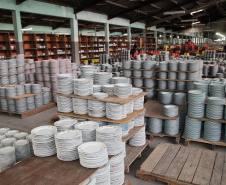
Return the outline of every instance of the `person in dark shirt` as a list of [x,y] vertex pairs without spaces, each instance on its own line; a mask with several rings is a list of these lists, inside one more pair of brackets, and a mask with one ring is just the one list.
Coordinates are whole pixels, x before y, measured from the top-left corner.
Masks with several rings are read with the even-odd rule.
[[133,58],[133,60],[137,58],[136,57],[139,53],[138,49],[137,51],[137,46],[135,43],[132,50],[131,48],[130,55],[132,60]]

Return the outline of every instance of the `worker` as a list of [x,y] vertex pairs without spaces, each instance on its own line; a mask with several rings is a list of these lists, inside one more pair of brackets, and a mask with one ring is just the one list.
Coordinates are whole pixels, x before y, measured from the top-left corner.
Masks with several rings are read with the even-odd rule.
[[137,50],[137,46],[135,43],[132,50],[131,48],[130,55],[132,60],[133,58],[133,60],[136,59],[136,56],[139,55],[139,51]]

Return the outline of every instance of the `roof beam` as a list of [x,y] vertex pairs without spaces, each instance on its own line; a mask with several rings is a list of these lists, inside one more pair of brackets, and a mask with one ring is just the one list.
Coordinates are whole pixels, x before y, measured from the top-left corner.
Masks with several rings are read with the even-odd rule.
[[52,27],[53,31],[54,30],[60,27],[64,27],[69,24],[70,24],[68,20],[64,20],[66,21],[63,23],[57,23],[53,26]]
[[63,6],[71,7],[75,7],[75,4],[71,3],[67,3],[61,0],[40,0],[40,1],[48,3],[50,3]]
[[25,1],[27,0],[16,0],[16,5],[19,5]]
[[109,0],[105,0],[106,3],[117,6],[123,8],[129,8],[127,6],[120,4],[116,2],[113,2]]
[[74,10],[74,12],[75,14],[80,12],[90,7],[95,5],[104,1],[105,0],[91,0],[93,1],[89,1],[85,3],[85,4],[79,7],[75,7]]

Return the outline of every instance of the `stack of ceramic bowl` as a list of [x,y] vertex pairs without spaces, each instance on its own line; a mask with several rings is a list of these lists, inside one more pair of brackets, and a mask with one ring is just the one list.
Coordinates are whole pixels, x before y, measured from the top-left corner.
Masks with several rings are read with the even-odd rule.
[[32,134],[28,134],[30,135],[26,136],[26,138],[29,142],[30,150],[30,154],[33,155],[34,153],[32,141]]
[[76,114],[81,114],[79,115],[88,114],[88,100],[84,99],[76,98],[72,98],[73,104],[73,112]]
[[133,60],[132,63],[132,68],[137,69],[141,69],[142,61],[137,60]]
[[124,174],[124,153],[122,152],[110,159],[110,184],[112,185],[116,185],[123,184],[124,182],[125,175]]
[[110,119],[117,120],[123,119],[126,118],[126,106],[124,103],[123,105],[114,103],[106,103],[106,117]]
[[93,121],[87,121],[83,122],[80,122],[74,125],[76,126],[73,128],[80,130],[82,133],[83,142],[95,141],[96,139],[96,130],[99,126],[99,124],[97,122]]
[[185,127],[184,135],[186,138],[195,139],[199,139],[201,136],[202,121],[195,119],[190,119],[186,118]]
[[171,104],[173,99],[173,93],[171,92],[160,92],[160,102],[163,104]]
[[186,93],[174,93],[173,98],[174,104],[178,105],[182,105],[186,104]]
[[143,146],[146,142],[146,140],[145,127],[142,127],[139,132],[138,132],[129,140],[129,144],[132,146]]
[[26,139],[26,136],[29,134],[25,132],[20,132],[14,135],[14,136],[17,140]]
[[104,143],[107,147],[108,155],[115,155],[121,152],[122,150],[122,128],[117,126],[113,126],[109,125],[110,126],[103,126],[96,129],[96,141]]
[[78,148],[80,163],[83,167],[90,168],[98,168],[103,166],[107,164],[108,162],[108,157],[107,148],[105,144],[100,142],[89,142],[81,144]]
[[94,84],[105,85],[105,84],[109,84],[110,82],[111,76],[112,78],[112,73],[104,72],[97,72],[99,73],[95,73]]
[[74,88],[74,94],[76,95],[83,96],[87,96],[92,94],[93,92],[93,81],[90,79],[81,78],[79,79],[75,79],[73,80]]
[[47,125],[46,126],[42,126],[35,128],[31,131],[32,137],[32,141],[33,145],[34,155],[41,157],[47,157],[56,154],[56,148],[54,136],[57,132],[57,128],[55,126]]
[[78,150],[78,146],[82,144],[83,143],[82,138],[82,134],[80,130],[69,130],[65,132],[58,132],[55,136],[55,140],[57,152],[57,157],[59,160],[66,161],[71,161],[75,160],[79,158]]
[[12,166],[16,163],[15,148],[11,146],[6,147],[0,148],[0,172],[1,172],[8,168]]
[[205,121],[204,124],[204,133],[203,138],[208,141],[219,141],[221,138],[222,127],[222,123],[210,121]]
[[145,112],[144,112],[140,114],[134,119],[134,127],[138,127],[143,125],[144,123],[144,118]]
[[111,84],[125,83],[128,83],[128,78],[124,77],[112,77],[111,80]]
[[71,74],[61,74],[57,76],[57,87],[58,93],[65,94],[72,94],[73,92],[73,87],[72,80],[73,78]]
[[12,146],[13,146],[13,144],[16,140],[16,138],[12,137],[8,138],[6,138],[1,140],[1,144],[3,147]]
[[88,115],[92,117],[103,117],[105,116],[106,104],[105,102],[98,101],[92,100],[88,100]]
[[142,98],[137,99],[134,101],[133,102],[133,110],[140,110],[144,108],[144,97],[140,97]]
[[77,122],[77,121],[76,119],[63,119],[65,120],[56,121],[54,124],[55,127],[56,125],[58,132],[64,131],[71,130],[75,129],[74,128],[74,126]]
[[223,112],[224,114],[223,109],[224,111],[225,98],[217,97],[209,97],[207,98],[206,113],[206,117],[210,119],[223,119]]
[[107,93],[109,95],[114,95],[114,84],[106,84],[108,85],[103,85],[103,92]]
[[165,120],[164,129],[165,134],[170,135],[175,135],[179,133],[179,119],[175,120]]
[[72,102],[72,98],[68,97],[61,96],[57,96],[57,107],[59,112],[63,112],[67,113],[68,112],[72,112],[73,110]]
[[81,77],[83,78],[90,79],[94,79],[94,73],[95,71],[94,66],[88,65],[85,65],[81,66]]
[[129,130],[129,123],[124,124],[112,123],[109,122],[108,125],[110,125],[117,126],[122,128],[122,137],[124,137],[128,136],[130,128]]
[[101,92],[102,90],[102,85],[94,84],[93,87],[93,93],[97,92]]
[[[131,114],[133,112],[134,108],[134,102],[129,102],[131,103],[127,103],[126,106],[126,112],[127,114]],[[138,106],[139,106],[139,105],[138,104]]]
[[171,117],[173,117],[178,116],[178,112],[179,110],[177,105],[164,105],[164,116]]
[[14,148],[15,146],[16,161],[18,162],[23,160],[31,156],[30,152],[30,148],[29,141],[25,139],[20,139],[22,140],[18,140],[13,143]]
[[8,138],[14,137],[15,133],[16,134],[20,132],[17,130],[9,130],[9,131],[5,133],[5,136]]
[[209,94],[210,96],[223,97],[221,98],[225,97],[225,87],[223,83],[217,84],[219,83],[211,83],[209,86]]
[[149,118],[148,127],[148,131],[152,133],[158,133],[162,132],[163,122],[163,120],[158,118]]
[[132,86],[131,84],[121,83],[119,84],[115,84],[114,89],[114,94],[120,98],[126,98],[130,96],[131,94],[132,96]]
[[132,95],[136,95],[144,91],[140,88],[132,88]]
[[96,179],[96,184],[99,185],[110,185],[110,164],[108,161],[108,163],[96,171],[94,175]]
[[0,135],[4,135],[6,133],[11,129],[7,128],[0,128]]
[[201,91],[205,92],[205,96],[208,96],[208,85],[209,87],[208,83],[204,82],[202,82],[196,81],[198,82],[194,82],[194,89],[197,90],[203,90]]

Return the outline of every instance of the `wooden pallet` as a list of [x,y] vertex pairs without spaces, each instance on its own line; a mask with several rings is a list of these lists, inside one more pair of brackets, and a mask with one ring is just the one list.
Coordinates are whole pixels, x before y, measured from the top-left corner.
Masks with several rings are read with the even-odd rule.
[[56,105],[55,103],[51,103],[46,105],[45,105],[41,107],[33,109],[34,110],[30,110],[26,112],[22,113],[13,112],[5,111],[0,111],[0,115],[2,113],[7,113],[10,115],[8,116],[20,115],[20,116],[22,119],[32,115],[36,114],[40,112],[42,112],[51,108],[55,107]]
[[146,135],[150,136],[150,141],[156,140],[154,139],[157,137],[161,137],[159,138],[166,137],[170,137],[175,138],[175,143],[178,144],[180,143],[181,136],[182,134],[182,130],[180,130],[178,134],[174,135],[168,135],[163,132],[159,133],[153,133],[146,131]]
[[195,81],[202,77],[202,75],[200,75],[200,76],[193,80],[187,80],[173,79],[158,79],[156,80],[163,81],[177,81],[190,82]]
[[219,184],[220,185],[226,184],[226,154],[207,150],[194,148],[171,144],[165,143],[160,143],[154,150],[144,162],[136,173],[136,176],[140,179],[152,182],[156,180],[162,182],[166,183],[170,185],[174,185],[205,184],[209,184],[214,185]]
[[137,158],[140,158],[141,156],[142,151],[148,146],[150,145],[150,141],[146,140],[146,141],[145,145],[141,146],[135,146],[137,147],[130,146],[128,143],[126,146],[126,156],[124,160],[125,168],[125,173],[127,173],[128,175],[130,166]]

